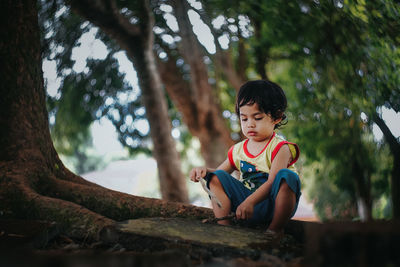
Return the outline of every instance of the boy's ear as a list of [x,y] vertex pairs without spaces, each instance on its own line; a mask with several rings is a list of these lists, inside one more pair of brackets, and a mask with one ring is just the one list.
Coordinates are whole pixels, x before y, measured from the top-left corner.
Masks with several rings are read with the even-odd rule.
[[274,120],[274,124],[277,124],[282,121],[282,118],[277,118],[279,119]]
[[275,120],[274,121],[275,124],[277,124],[283,120],[285,116],[283,112],[279,111],[280,118],[279,118]]

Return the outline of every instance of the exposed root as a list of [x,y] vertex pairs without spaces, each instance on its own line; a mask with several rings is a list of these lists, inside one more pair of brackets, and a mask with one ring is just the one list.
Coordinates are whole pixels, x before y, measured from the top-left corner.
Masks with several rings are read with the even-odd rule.
[[200,218],[209,217],[212,213],[211,209],[203,208],[177,202],[164,201],[159,199],[150,198],[135,196],[104,188],[100,186],[82,185],[69,182],[50,177],[49,181],[53,190],[49,195],[73,202],[83,206],[91,210],[118,221],[143,217],[196,217]]
[[[0,214],[0,218],[2,217],[56,221],[69,230],[73,229],[79,235],[87,235],[96,239],[102,228],[111,226],[114,222],[143,217],[187,217],[203,219],[212,216],[212,210],[182,203],[165,201],[158,199],[148,198],[135,196],[107,189],[93,183],[86,181],[82,178],[71,173],[63,173],[67,176],[57,176],[45,166],[28,161],[25,165],[13,164],[14,169],[7,165],[0,165]],[[75,176],[79,178],[74,180],[84,180],[85,182],[74,182],[69,176]]]

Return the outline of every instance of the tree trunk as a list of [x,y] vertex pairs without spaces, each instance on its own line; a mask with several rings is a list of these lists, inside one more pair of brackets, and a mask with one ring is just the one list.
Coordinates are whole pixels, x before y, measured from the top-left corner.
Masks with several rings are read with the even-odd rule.
[[358,213],[361,221],[368,221],[372,220],[372,203],[370,189],[371,191],[370,180],[370,175],[366,173],[366,171],[360,168],[360,164],[357,161],[357,154],[353,159],[353,164],[352,169],[353,177],[355,178],[355,182],[357,202]]
[[391,195],[392,201],[393,219],[400,219],[400,144],[398,140],[392,133],[384,121],[379,114],[375,113],[373,119],[374,122],[376,123],[383,133],[384,136],[389,145],[389,147],[393,157],[393,168],[391,174],[390,180],[391,184]]
[[221,137],[215,127],[221,128],[225,127],[228,128],[224,121],[221,121],[221,125],[215,125],[216,122],[212,119],[204,121],[201,121],[199,117],[200,116],[196,100],[190,90],[190,84],[183,79],[179,69],[176,65],[176,60],[170,56],[167,61],[163,62],[159,61],[159,70],[166,89],[173,102],[182,115],[183,122],[187,125],[192,135],[198,137],[201,144],[201,153],[205,161],[207,166],[218,166],[224,159],[227,155],[227,149],[234,143],[231,139],[220,142]]
[[[193,106],[193,110],[192,115],[186,113],[187,120],[194,121],[191,125],[190,129],[192,134],[200,139],[201,146],[201,150],[207,166],[214,167],[218,166],[226,157],[228,148],[234,144],[230,136],[230,132],[223,117],[212,88],[209,83],[209,79],[207,67],[204,62],[204,55],[196,37],[193,32],[192,27],[187,14],[188,8],[188,2],[181,0],[173,0],[171,3],[174,9],[180,31],[180,35],[182,39],[178,48],[185,61],[190,67],[192,91],[189,98],[184,98],[178,93],[170,96],[174,99],[182,103],[186,101],[188,105]],[[178,92],[175,90],[169,90],[169,92]]]
[[238,51],[237,70],[238,75],[242,81],[247,81],[246,70],[248,66],[248,61],[246,49],[245,44],[248,41],[239,35]]
[[269,80],[266,69],[267,59],[269,47],[266,47],[264,43],[263,45],[261,33],[262,29],[262,22],[258,19],[260,18],[254,20],[254,31],[256,42],[257,42],[255,46],[255,65],[256,70],[261,77],[261,79],[268,80]]
[[171,122],[168,116],[167,106],[160,79],[156,66],[152,48],[153,44],[153,17],[147,1],[142,1],[141,10],[140,25],[136,25],[129,22],[128,19],[121,15],[114,1],[104,3],[100,2],[94,5],[92,2],[70,0],[70,4],[75,11],[89,21],[101,28],[104,32],[117,41],[121,48],[125,49],[137,72],[142,95],[142,101],[146,111],[146,115],[150,125],[150,131],[154,147],[154,157],[156,158],[159,172],[160,186],[163,199],[174,201],[188,202],[188,194],[186,184],[186,180],[181,170],[179,155],[176,150],[176,146],[171,134]]
[[36,0],[5,0],[0,3],[0,18],[3,26],[0,31],[0,60],[2,78],[0,82],[0,214],[1,218],[40,219],[58,222],[64,229],[81,237],[96,238],[101,229],[112,226],[115,220],[124,220],[133,218],[157,216],[174,217],[202,217],[212,215],[211,210],[180,203],[133,196],[103,188],[71,173],[61,162],[52,144],[49,131],[41,66],[39,30],[37,19]]
[[188,202],[188,195],[185,178],[181,171],[181,166],[178,153],[176,149],[176,145],[171,135],[171,126],[164,94],[162,89],[162,85],[160,79],[154,60],[154,56],[151,43],[144,50],[143,56],[139,56],[140,50],[134,56],[136,60],[135,69],[143,74],[145,73],[148,75],[141,75],[139,82],[141,88],[148,88],[142,91],[142,100],[146,108],[146,115],[149,121],[151,128],[151,135],[154,147],[154,156],[157,160],[160,179],[160,186],[163,199],[170,200],[174,200],[184,202]]
[[244,83],[245,81],[240,74],[236,71],[232,57],[231,48],[229,50],[225,50],[225,51],[219,48],[217,48],[215,56],[216,60],[215,64],[217,69],[220,70],[232,87],[238,92],[240,88]]
[[[203,11],[197,11],[200,15],[203,22],[207,25],[211,32],[214,38],[214,43],[216,48],[215,59],[215,68],[224,75],[227,80],[232,87],[237,91],[246,80],[245,72],[247,65],[247,57],[246,52],[244,48],[244,44],[243,39],[239,36],[238,54],[237,61],[237,67],[236,69],[232,54],[232,47],[231,47],[224,51],[221,46],[218,40],[218,36],[213,26],[210,17],[207,15],[213,13],[212,8],[211,9],[206,5],[208,4],[203,2]],[[237,25],[239,30],[241,28]]]
[[363,221],[368,221],[372,220],[372,210],[371,187],[371,173],[367,158],[363,143],[361,139],[361,135],[360,128],[356,126],[350,126],[350,137],[352,142],[352,146],[348,148],[349,157],[350,161],[348,165],[350,169],[350,175],[353,179],[354,183],[358,214],[362,222]]

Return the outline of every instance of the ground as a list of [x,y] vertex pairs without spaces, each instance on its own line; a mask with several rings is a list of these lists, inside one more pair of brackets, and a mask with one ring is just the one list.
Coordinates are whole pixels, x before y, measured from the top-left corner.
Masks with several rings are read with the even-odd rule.
[[[259,228],[250,228],[238,225],[228,226],[221,226],[213,222],[204,222],[200,220],[177,218],[142,218],[118,223],[115,229],[102,232],[99,240],[88,240],[76,239],[63,233],[55,224],[46,222],[7,220],[1,222],[2,235],[0,239],[3,252],[8,251],[6,255],[10,262],[18,262],[22,265],[53,266],[62,259],[64,266],[73,266],[83,262],[89,266],[101,266],[106,263],[115,262],[118,267],[138,263],[150,266],[231,266],[232,264],[240,266],[276,266],[285,266],[290,262],[300,261],[302,254],[302,244],[291,235],[285,235],[281,241],[275,244],[264,235],[265,229]],[[22,259],[19,254],[30,255]]]
[[272,241],[266,236],[264,228],[249,228],[242,225],[222,226],[212,222],[205,223],[200,220],[184,218],[158,218],[143,218],[119,222],[113,228],[102,232],[99,240],[76,239],[65,234],[56,224],[47,222],[8,220],[0,220],[0,255],[5,266],[155,266],[400,266],[400,256],[397,250],[397,245],[400,241],[400,223],[395,221],[378,221],[366,223],[354,222],[312,223],[291,220],[286,228],[286,235],[278,242]]

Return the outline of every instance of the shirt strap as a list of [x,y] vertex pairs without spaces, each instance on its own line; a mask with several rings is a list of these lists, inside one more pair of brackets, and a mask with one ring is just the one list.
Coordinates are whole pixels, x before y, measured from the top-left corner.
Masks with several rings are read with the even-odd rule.
[[288,167],[292,165],[298,160],[300,153],[299,149],[297,144],[286,141],[281,141],[281,142],[277,144],[277,145],[273,151],[271,157],[271,165],[276,155],[282,146],[286,144],[290,146],[289,147],[292,157],[292,161],[288,164]]
[[238,170],[235,164],[233,157],[233,152],[234,146],[231,146],[231,147],[228,152],[228,157],[230,164],[233,169]]

